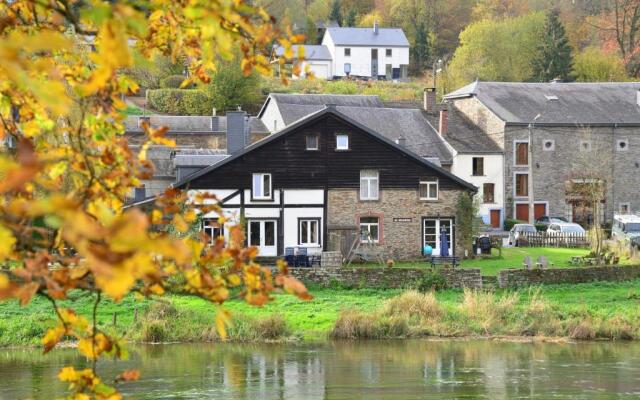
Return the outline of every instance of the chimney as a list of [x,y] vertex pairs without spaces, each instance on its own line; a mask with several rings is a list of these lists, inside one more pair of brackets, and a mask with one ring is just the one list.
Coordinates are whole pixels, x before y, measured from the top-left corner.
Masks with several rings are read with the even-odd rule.
[[373,29],[374,34],[376,34],[376,36],[379,32],[378,24],[377,20],[374,20]]
[[249,127],[248,121],[248,117],[245,111],[240,110],[236,111],[227,111],[226,115],[227,125],[227,152],[232,155],[241,151],[246,147],[248,143],[247,139]]
[[423,91],[423,105],[424,111],[428,112],[429,113],[433,113],[435,112],[436,100],[436,89],[432,87],[428,87],[430,88],[425,88]]
[[395,142],[400,146],[402,147],[406,147],[406,138],[405,138],[401,136],[397,138]]
[[444,137],[447,133],[448,129],[448,109],[444,108],[440,110],[439,121],[439,134]]
[[217,112],[216,108],[213,108],[212,110],[211,125],[211,130],[214,132],[219,131],[220,127],[219,126],[219,117],[217,116]]

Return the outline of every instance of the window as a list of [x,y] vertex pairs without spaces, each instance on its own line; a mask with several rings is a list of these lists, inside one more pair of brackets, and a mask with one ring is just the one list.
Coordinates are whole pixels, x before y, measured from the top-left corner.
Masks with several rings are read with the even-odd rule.
[[336,137],[336,150],[349,150],[349,136],[345,134],[337,134]]
[[617,151],[627,151],[629,147],[628,139],[619,139],[616,141],[617,145],[616,147]]
[[202,229],[204,233],[207,237],[208,244],[214,244],[217,238],[224,236],[224,229],[223,225],[219,222],[217,218],[214,219],[206,218],[202,222]]
[[587,140],[581,140],[580,143],[580,151],[591,151],[591,141]]
[[425,179],[421,179],[419,183],[419,192],[420,200],[438,200],[438,178],[427,178]]
[[271,181],[271,174],[265,173],[253,173],[252,194],[253,199],[270,199],[272,194]]
[[319,223],[319,219],[299,219],[299,245],[320,245]]
[[516,142],[515,145],[515,165],[528,165],[528,142]]
[[360,217],[360,224],[361,242],[370,242],[379,243],[379,217]]
[[472,162],[472,172],[473,176],[480,176],[484,175],[484,161],[483,157],[473,157]]
[[351,49],[349,48],[345,48],[344,51],[344,56],[350,56],[351,54]]
[[378,171],[372,170],[362,170],[360,173],[360,200],[377,200],[379,196],[379,180]]
[[548,151],[554,151],[555,149],[555,144],[554,140],[544,140],[543,145],[543,150]]
[[392,49],[386,49],[386,55],[387,57],[391,57],[392,55]]
[[520,197],[524,197],[528,196],[528,174],[516,174],[515,177],[515,195]]
[[318,150],[319,148],[319,138],[317,134],[311,134],[306,136],[306,150]]
[[493,203],[495,202],[494,191],[495,185],[492,183],[484,183],[483,186],[483,202],[486,203]]

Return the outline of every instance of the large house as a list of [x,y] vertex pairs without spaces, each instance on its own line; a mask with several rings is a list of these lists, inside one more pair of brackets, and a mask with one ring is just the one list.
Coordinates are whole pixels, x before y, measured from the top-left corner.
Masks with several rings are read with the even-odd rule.
[[[484,133],[485,137],[504,153],[504,194],[507,217],[528,221],[530,199],[534,203],[535,218],[545,215],[565,217],[570,220],[587,223],[593,220],[593,211],[587,199],[575,191],[576,186],[600,182],[606,193],[601,210],[605,221],[611,219],[614,213],[628,213],[640,210],[638,191],[640,180],[640,83],[521,83],[475,82],[444,96],[449,107],[462,114]],[[533,180],[533,192],[530,193],[530,179]]]
[[[248,244],[258,246],[261,256],[281,256],[286,247],[305,246],[311,254],[326,250],[340,250],[345,238],[364,235],[366,242],[382,249],[387,257],[402,259],[419,257],[425,244],[431,245],[437,255],[440,250],[440,232],[444,229],[455,253],[460,254],[455,216],[459,197],[464,192],[474,193],[476,188],[413,150],[431,147],[424,144],[412,147],[396,139],[405,132],[401,124],[411,120],[413,111],[349,106],[322,105],[316,110],[299,118],[282,129],[236,153],[177,182],[174,186],[192,191],[206,191],[219,197],[226,221],[224,226],[218,222],[219,215],[212,213],[204,216],[204,226],[213,235],[227,235],[225,226],[246,221]],[[383,121],[401,114],[406,113],[393,134],[384,127]],[[368,118],[377,118],[371,125],[382,127],[382,133],[361,122]]]
[[[330,27],[326,28],[321,45],[304,45],[305,59],[303,66],[303,72],[306,67],[318,78],[327,79],[350,76],[364,78],[395,80],[402,80],[408,78],[409,52],[409,43],[402,29],[396,28],[380,28],[376,22],[372,28],[336,27]],[[283,56],[283,48],[275,47],[274,51],[276,56]],[[295,54],[297,54],[297,46],[294,46]]]

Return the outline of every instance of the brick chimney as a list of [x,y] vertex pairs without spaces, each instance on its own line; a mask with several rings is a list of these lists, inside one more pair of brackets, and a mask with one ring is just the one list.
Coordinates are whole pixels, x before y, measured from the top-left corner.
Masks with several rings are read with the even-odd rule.
[[444,137],[447,133],[448,129],[448,109],[444,108],[440,110],[439,119],[439,134]]
[[246,112],[241,110],[227,111],[226,115],[227,125],[227,152],[232,155],[241,151],[249,144],[249,118]]
[[423,107],[426,112],[431,113],[435,113],[436,103],[436,89],[432,87],[428,87],[430,88],[425,88],[423,91]]

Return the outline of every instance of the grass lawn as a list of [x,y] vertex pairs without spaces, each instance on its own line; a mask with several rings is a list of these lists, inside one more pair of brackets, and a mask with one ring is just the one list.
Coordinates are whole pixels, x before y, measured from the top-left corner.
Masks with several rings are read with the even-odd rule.
[[127,104],[127,108],[124,110],[124,114],[125,114],[129,116],[134,115],[141,115],[143,114],[143,110],[136,106],[135,105]]

